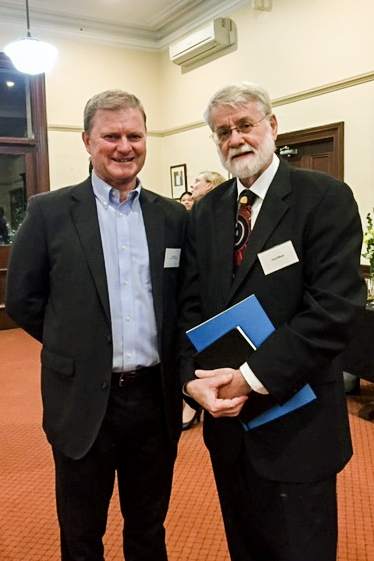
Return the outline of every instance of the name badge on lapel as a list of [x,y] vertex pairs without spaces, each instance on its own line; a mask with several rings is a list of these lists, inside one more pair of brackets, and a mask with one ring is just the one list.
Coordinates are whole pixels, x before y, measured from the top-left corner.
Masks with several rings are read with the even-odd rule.
[[259,259],[265,275],[267,275],[274,272],[293,264],[297,263],[299,260],[293,245],[290,240],[285,242],[263,252],[258,254]]
[[164,268],[175,268],[179,267],[180,261],[181,248],[166,248],[165,253]]

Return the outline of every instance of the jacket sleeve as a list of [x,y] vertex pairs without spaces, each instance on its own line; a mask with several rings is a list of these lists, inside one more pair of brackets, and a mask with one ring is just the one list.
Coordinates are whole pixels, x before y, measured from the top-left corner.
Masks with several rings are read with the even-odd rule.
[[366,285],[360,270],[360,256],[362,244],[362,229],[356,202],[351,191],[347,185],[336,182],[327,189],[304,232],[303,249],[303,287],[301,299],[293,314],[283,323],[277,326],[275,331],[257,350],[248,360],[249,366],[267,389],[282,402],[286,400],[306,383],[315,383],[332,381],[342,372],[337,365],[331,368],[333,361],[344,349],[348,342],[356,319],[365,308],[366,300]]
[[186,334],[187,330],[197,325],[202,321],[200,301],[199,276],[196,255],[196,249],[194,227],[195,212],[193,208],[188,214],[187,227],[187,233],[185,237],[184,246],[182,251],[181,268],[182,285],[179,300],[179,305],[181,312],[179,316],[178,334],[179,344],[179,354],[180,374],[182,387],[189,381],[196,377],[194,373],[195,369],[193,358],[194,353],[196,352]]
[[49,288],[49,269],[47,245],[47,238],[39,203],[40,195],[29,198],[26,216],[12,244],[8,266],[6,292],[6,310],[10,317],[22,328],[41,343],[43,335],[43,325],[45,308],[48,300]]

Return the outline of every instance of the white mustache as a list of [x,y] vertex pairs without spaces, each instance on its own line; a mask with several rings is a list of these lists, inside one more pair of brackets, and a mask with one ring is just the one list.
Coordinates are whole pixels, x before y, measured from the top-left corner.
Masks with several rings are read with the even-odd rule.
[[233,157],[241,154],[250,152],[256,154],[256,150],[251,147],[251,146],[247,144],[237,148],[230,148],[228,152],[228,157],[231,158]]

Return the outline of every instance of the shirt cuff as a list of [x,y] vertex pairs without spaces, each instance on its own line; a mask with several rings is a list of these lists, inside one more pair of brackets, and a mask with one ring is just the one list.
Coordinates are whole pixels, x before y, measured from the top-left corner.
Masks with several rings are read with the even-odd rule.
[[259,380],[255,375],[247,363],[243,363],[239,368],[244,378],[253,391],[264,395],[269,393]]

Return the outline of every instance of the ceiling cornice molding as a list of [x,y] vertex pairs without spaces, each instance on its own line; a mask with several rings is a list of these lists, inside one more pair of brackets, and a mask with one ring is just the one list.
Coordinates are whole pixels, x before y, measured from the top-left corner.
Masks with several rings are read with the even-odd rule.
[[149,22],[150,26],[154,29],[159,29],[173,21],[177,20],[178,21],[182,14],[184,14],[189,11],[191,12],[195,9],[196,5],[200,4],[202,0],[190,0],[186,6],[186,0],[180,0],[176,2],[173,2],[171,6],[161,11]]
[[[78,18],[63,16],[34,10],[30,11],[31,29],[31,34],[39,38],[46,34],[50,38],[54,36],[93,42],[97,43],[149,51],[159,52],[164,50],[172,43],[216,17],[223,17],[238,9],[248,5],[251,0],[207,0],[203,4],[198,0],[191,6],[183,7],[181,2],[179,11],[172,10],[168,13],[164,12],[151,22],[153,26],[162,25],[154,28],[123,25],[112,22],[95,20],[88,18]],[[8,29],[14,29],[23,37],[26,33],[26,15],[24,9],[6,2],[0,5],[0,24]]]
[[228,16],[233,12],[249,4],[251,0],[223,0],[219,2],[216,0],[212,0],[209,4],[205,3],[204,8],[200,7],[200,10],[196,12],[192,21],[182,17],[179,20],[179,25],[175,23],[167,26],[161,30],[161,36],[158,42],[158,50],[165,50],[171,44],[177,41],[189,33],[206,24],[210,21],[218,17],[224,17]]

